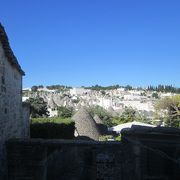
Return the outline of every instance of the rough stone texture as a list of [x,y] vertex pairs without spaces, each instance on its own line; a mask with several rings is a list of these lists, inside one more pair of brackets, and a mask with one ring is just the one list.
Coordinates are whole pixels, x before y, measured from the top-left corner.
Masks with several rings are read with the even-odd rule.
[[0,179],[4,179],[5,177],[6,166],[5,163],[5,154],[4,145],[5,141],[11,138],[18,138],[27,137],[28,135],[26,134],[28,130],[24,130],[27,129],[28,124],[27,126],[28,121],[23,118],[22,97],[22,75],[24,74],[19,65],[11,49],[10,48],[8,40],[5,32],[1,25],[0,26]]
[[17,60],[17,59],[12,50],[9,43],[7,35],[4,28],[1,24],[0,22],[0,41],[2,45],[2,47],[4,51],[4,55],[6,56],[7,60],[11,65],[12,66],[17,70],[18,70],[18,71],[21,75],[25,75],[24,71],[22,70],[20,65]]
[[58,179],[67,180],[90,180],[99,179],[116,180],[121,178],[121,162],[123,162],[121,154],[121,143],[101,143],[86,141],[76,141],[54,140],[47,141],[37,140],[26,141],[20,140],[12,140],[7,143],[8,165],[8,169],[9,179],[17,180],[21,179],[42,180],[60,180]]
[[81,107],[81,109],[72,117],[72,120],[76,121],[75,122],[75,124],[76,130],[79,136],[86,136],[94,140],[99,140],[100,133],[97,125],[94,119],[93,118],[86,109],[85,107]]
[[21,125],[22,129],[22,137],[25,138],[29,138],[30,136],[30,108],[28,104],[27,103],[23,103],[22,109],[23,107],[22,112],[22,117],[23,121]]
[[94,119],[96,123],[98,128],[101,135],[108,134],[108,129],[106,125],[104,125],[104,124],[98,115],[96,115],[95,114]]
[[23,179],[40,180],[99,180],[180,180],[180,165],[179,161],[180,157],[180,130],[165,129],[141,128],[133,128],[132,129],[123,131],[122,138],[122,142],[98,142],[92,141],[48,140],[12,140],[7,142],[8,170],[10,180],[25,180]]
[[8,169],[9,176],[8,177],[9,180],[16,180],[14,179],[23,180],[37,180],[46,179],[46,170],[47,152],[47,148],[44,147],[40,142],[36,143],[37,142],[31,143],[27,143],[21,142],[23,143],[10,143],[7,145],[8,163],[9,164]]
[[155,128],[134,126],[130,129],[124,129],[121,134],[122,134],[122,144],[125,144],[127,152],[130,156],[126,156],[129,160],[124,165],[125,169],[131,167],[129,171],[133,176],[135,180],[173,180],[180,180],[180,160],[179,162],[180,156],[180,129],[159,127]]

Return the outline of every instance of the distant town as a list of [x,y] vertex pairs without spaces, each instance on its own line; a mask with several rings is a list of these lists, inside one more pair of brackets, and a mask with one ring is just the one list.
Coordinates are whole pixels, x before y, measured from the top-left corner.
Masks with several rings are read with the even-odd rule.
[[80,107],[84,106],[88,108],[93,107],[101,107],[111,115],[111,116],[116,117],[120,116],[126,108],[131,108],[133,109],[142,116],[148,119],[155,120],[159,119],[156,113],[155,105],[157,101],[163,98],[173,96],[180,93],[180,88],[178,88],[171,86],[158,85],[157,87],[153,86],[149,86],[145,88],[140,87],[136,88],[129,85],[125,86],[114,85],[105,87],[97,85],[90,87],[71,87],[60,85],[45,86],[39,85],[41,86],[33,86],[30,88],[23,88],[23,102],[30,98],[35,98],[39,97],[43,98],[45,102],[47,102],[48,109],[50,118],[58,115],[58,107],[67,107],[73,109],[73,111],[79,111]]

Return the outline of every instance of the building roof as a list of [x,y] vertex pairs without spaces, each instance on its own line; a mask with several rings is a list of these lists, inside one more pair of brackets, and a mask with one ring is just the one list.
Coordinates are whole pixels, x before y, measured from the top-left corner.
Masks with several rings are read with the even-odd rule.
[[130,128],[134,125],[141,126],[152,127],[156,127],[156,126],[145,123],[135,121],[131,122],[122,124],[109,128],[109,131],[114,131],[118,133],[121,133],[121,130],[125,128]]
[[79,110],[72,118],[75,122],[76,129],[79,136],[86,136],[94,140],[99,140],[100,133],[96,124],[96,123],[92,117],[87,110],[83,107],[82,106]]
[[48,102],[48,106],[52,109],[57,108],[58,107],[56,103],[54,102],[53,97],[51,97]]
[[0,41],[2,44],[4,51],[5,54],[10,64],[16,68],[20,73],[21,75],[25,75],[24,71],[21,68],[21,67],[18,62],[17,59],[14,54],[10,46],[8,38],[4,28],[1,24],[0,22]]
[[108,130],[106,124],[105,126],[103,122],[97,114],[96,114],[94,117],[94,119],[96,123],[100,133],[101,133],[101,135],[107,134]]
[[94,119],[97,125],[98,124],[103,124],[102,120],[100,118],[97,114],[95,114]]

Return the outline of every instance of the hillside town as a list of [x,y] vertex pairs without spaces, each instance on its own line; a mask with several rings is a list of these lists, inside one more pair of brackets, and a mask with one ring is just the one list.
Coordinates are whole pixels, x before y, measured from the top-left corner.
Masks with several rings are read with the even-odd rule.
[[[139,179],[137,180],[158,179],[179,180],[180,175],[179,166],[179,159],[180,125],[180,99],[179,90],[170,86],[160,86],[157,89],[152,87],[144,88],[133,88],[129,86],[124,87],[116,86],[102,87],[98,86],[92,87],[79,87],[51,86],[47,87],[39,86],[34,86],[31,88],[22,89],[22,78],[25,74],[11,48],[4,28],[0,23],[0,75],[1,79],[0,84],[1,89],[0,96],[0,179],[5,180],[21,180],[27,179],[36,180],[48,180],[55,179],[72,180],[87,179],[92,180],[115,179],[130,180]],[[160,107],[167,116],[163,119],[166,124],[152,124],[148,119],[159,122],[155,118],[156,110],[155,105],[160,101]],[[147,122],[136,122],[136,113],[145,118]],[[65,114],[61,114],[64,110],[68,110]],[[113,123],[117,125],[112,127]],[[106,112],[102,117],[102,113]]]
[[125,88],[120,88],[109,90],[93,90],[89,88],[82,87],[78,88],[77,87],[73,88],[64,88],[60,90],[58,89],[49,89],[46,87],[35,88],[37,89],[29,88],[23,89],[23,102],[30,98],[42,97],[48,106],[48,110],[50,113],[50,117],[57,116],[57,108],[63,106],[72,108],[76,111],[80,109],[80,107],[84,106],[86,107],[99,106],[103,108],[107,111],[113,116],[117,116],[121,115],[125,108],[127,107],[135,109],[138,112],[148,118],[153,118],[155,112],[155,108],[154,106],[157,101],[162,98],[172,96],[177,94],[168,92],[170,93],[151,91],[144,89],[136,89],[128,90]]

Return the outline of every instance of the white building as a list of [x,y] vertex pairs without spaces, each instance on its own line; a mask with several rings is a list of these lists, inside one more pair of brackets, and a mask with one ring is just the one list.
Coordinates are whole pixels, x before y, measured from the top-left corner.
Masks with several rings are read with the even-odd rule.
[[121,133],[122,129],[126,128],[130,128],[134,125],[139,126],[152,127],[156,127],[156,126],[145,123],[134,121],[132,122],[126,123],[115,126],[108,129],[110,131],[112,131],[118,133],[118,134]]
[[84,95],[84,94],[89,92],[90,90],[83,88],[74,88],[70,89],[70,95],[72,96],[76,95],[74,96],[79,96]]

